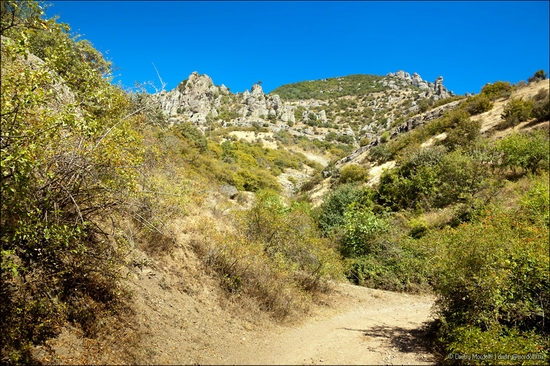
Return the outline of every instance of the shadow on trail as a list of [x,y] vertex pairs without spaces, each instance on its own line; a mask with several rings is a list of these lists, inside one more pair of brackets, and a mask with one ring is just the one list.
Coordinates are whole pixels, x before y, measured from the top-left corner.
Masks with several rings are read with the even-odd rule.
[[390,344],[401,352],[406,353],[432,353],[433,351],[431,346],[433,338],[432,324],[429,322],[424,322],[420,328],[411,329],[381,325],[371,327],[370,329],[341,328],[346,330],[360,332],[366,337],[379,338],[386,338]]

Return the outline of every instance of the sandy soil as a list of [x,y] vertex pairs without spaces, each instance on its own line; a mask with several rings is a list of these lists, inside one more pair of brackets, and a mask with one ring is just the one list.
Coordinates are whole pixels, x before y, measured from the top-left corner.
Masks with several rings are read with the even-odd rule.
[[233,131],[228,134],[236,137],[239,139],[243,139],[249,142],[261,141],[264,148],[276,149],[278,148],[276,142],[270,141],[273,137],[273,132],[261,132],[239,131]]
[[430,319],[430,310],[434,299],[427,296],[416,296],[389,292],[342,284],[337,287],[343,301],[348,302],[346,310],[340,309],[339,313],[321,316],[297,327],[275,329],[268,333],[237,344],[230,353],[226,355],[222,362],[232,364],[348,364],[433,364],[434,360],[423,344],[423,324]]

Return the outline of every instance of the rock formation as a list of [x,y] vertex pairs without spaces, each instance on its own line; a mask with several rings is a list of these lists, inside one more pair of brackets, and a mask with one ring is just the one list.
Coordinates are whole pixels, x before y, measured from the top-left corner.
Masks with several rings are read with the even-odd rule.
[[169,92],[163,91],[158,97],[162,108],[170,117],[185,116],[190,121],[196,124],[201,124],[206,122],[206,117],[210,114],[214,117],[219,116],[216,107],[220,105],[219,99],[225,94],[231,94],[225,86],[219,87],[215,86],[209,76],[205,75],[200,75],[195,71],[185,80],[179,84],[177,88]]
[[[437,100],[454,95],[443,86],[443,77],[438,77],[434,83],[424,81],[418,73],[411,74],[400,70],[375,80],[379,86],[357,84],[356,88],[372,88],[378,90],[372,97],[359,99],[356,95],[352,94],[330,99],[303,99],[284,101],[277,94],[265,94],[260,84],[254,84],[250,90],[235,94],[230,92],[224,85],[216,86],[210,77],[194,72],[173,90],[168,92],[164,91],[155,95],[170,123],[192,122],[205,132],[213,123],[225,127],[259,127],[266,128],[274,133],[285,130],[294,136],[305,136],[310,139],[324,140],[329,133],[335,134],[343,141],[353,141],[356,145],[362,138],[367,138],[374,143],[378,142],[382,133],[390,129],[392,121],[402,116],[420,110],[418,99],[428,99]],[[344,109],[336,110],[342,103]],[[345,78],[337,78],[340,83]],[[351,116],[361,115],[360,119]]]
[[[423,81],[419,74],[415,72],[411,77],[409,73],[400,70],[395,73],[389,73],[385,76],[392,78],[396,78],[418,88],[426,91],[423,95],[424,98],[429,98],[437,100],[454,96],[453,92],[448,90],[443,84],[443,77],[439,76],[434,83],[430,83]],[[393,84],[390,80],[387,84],[388,86],[395,85],[395,81]]]

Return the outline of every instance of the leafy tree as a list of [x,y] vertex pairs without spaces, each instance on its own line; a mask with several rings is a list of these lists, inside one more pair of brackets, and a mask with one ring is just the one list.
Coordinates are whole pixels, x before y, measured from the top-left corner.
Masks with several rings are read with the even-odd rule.
[[369,154],[368,159],[372,162],[376,162],[380,164],[384,163],[392,159],[393,155],[391,150],[388,144],[380,144],[376,146],[369,149]]
[[536,120],[540,122],[550,120],[550,101],[549,96],[548,89],[541,89],[533,98],[534,103],[532,113],[532,117],[537,119]]
[[481,122],[478,120],[473,120],[468,118],[459,122],[454,128],[447,132],[447,136],[441,143],[445,146],[450,150],[454,150],[458,148],[466,149],[476,141],[481,135],[480,130],[481,126]]
[[[104,75],[110,73],[110,65],[88,42],[76,41],[67,35],[68,27],[42,18],[43,12],[37,2],[2,1],[2,44],[1,66],[2,74],[1,103],[1,214],[0,225],[1,261],[2,270],[0,316],[2,362],[30,362],[32,345],[39,344],[58,333],[64,322],[68,320],[81,327],[86,334],[92,334],[97,314],[116,306],[123,292],[117,279],[124,241],[121,237],[107,235],[106,223],[128,207],[128,201],[138,193],[136,168],[142,161],[141,137],[138,131],[143,120],[140,111],[132,110],[131,100],[124,91],[113,85]],[[47,45],[41,52],[42,60],[31,54],[38,51],[38,45]]]
[[491,209],[478,218],[455,229],[446,228],[441,231],[431,233],[421,239],[423,243],[435,249],[434,263],[436,271],[433,282],[433,288],[438,297],[436,304],[440,320],[439,337],[446,351],[460,352],[509,353],[536,352],[543,355],[548,353],[548,328],[543,314],[547,313],[550,303],[548,228],[537,216],[522,209],[509,211]]
[[469,98],[465,103],[465,108],[468,113],[473,116],[490,110],[493,106],[493,104],[487,95],[488,94],[480,94]]
[[329,235],[345,223],[344,214],[350,204],[354,203],[358,204],[362,207],[369,207],[372,203],[369,198],[369,194],[365,188],[358,187],[352,184],[346,184],[340,186],[331,193],[325,200],[320,208],[319,217],[318,219],[319,225],[325,235]]
[[537,81],[540,80],[544,80],[546,79],[548,74],[542,69],[537,71],[532,75],[534,76],[529,77],[528,81],[531,82]]

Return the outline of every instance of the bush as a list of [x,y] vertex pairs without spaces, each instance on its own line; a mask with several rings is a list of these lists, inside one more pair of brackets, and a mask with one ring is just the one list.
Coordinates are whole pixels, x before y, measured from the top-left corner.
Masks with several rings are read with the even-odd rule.
[[279,196],[263,191],[257,193],[255,203],[251,209],[240,213],[234,216],[236,232],[222,231],[211,223],[205,224],[203,244],[206,248],[206,263],[218,273],[221,282],[227,291],[241,296],[245,295],[258,301],[262,309],[277,317],[282,318],[298,310],[305,310],[310,294],[325,289],[327,285],[327,280],[339,278],[343,270],[337,254],[332,248],[328,240],[320,238],[317,227],[309,215],[308,205],[302,204],[284,205]]
[[505,106],[501,117],[503,121],[497,126],[501,129],[503,129],[516,126],[520,123],[528,120],[531,118],[532,112],[534,105],[533,101],[529,100],[525,101],[521,99],[513,99]]
[[343,184],[357,182],[365,182],[368,177],[368,173],[366,169],[358,165],[354,164],[345,165],[340,171],[339,183]]
[[481,159],[476,156],[456,150],[444,156],[437,168],[437,178],[436,185],[437,193],[433,198],[428,201],[435,207],[444,207],[448,205],[460,202],[465,203],[469,203],[479,192],[485,188],[491,175],[487,165]]
[[536,217],[540,214],[521,210],[508,212],[491,209],[471,223],[463,224],[455,229],[447,228],[440,232],[430,234],[421,239],[427,245],[431,245],[436,251],[434,263],[436,269],[433,286],[438,298],[436,303],[441,322],[439,335],[447,352],[494,353],[517,353],[534,352],[547,354],[549,350],[544,338],[548,336],[549,330],[544,314],[548,313],[550,303],[549,256],[549,227]]
[[[349,280],[358,285],[392,291],[423,292],[429,290],[429,282],[432,276],[431,268],[428,264],[433,252],[427,247],[415,240],[404,236],[405,230],[399,220],[390,216],[376,216],[369,219],[373,221],[377,221],[386,228],[370,237],[368,241],[361,249],[364,255],[345,259],[346,276]],[[354,232],[358,234],[364,231],[360,229]]]
[[346,184],[337,187],[325,200],[320,207],[320,211],[318,221],[319,226],[325,235],[328,235],[345,223],[344,214],[350,204],[355,203],[359,203],[363,206],[368,206],[369,204],[368,198],[369,192],[366,188],[359,187],[351,184]]
[[481,157],[471,156],[459,150],[447,153],[445,148],[441,146],[414,150],[406,160],[397,168],[382,174],[377,192],[377,202],[393,210],[408,209],[426,209],[446,206],[458,202],[467,202],[483,189],[490,173]]
[[508,82],[498,81],[494,83],[489,83],[485,85],[482,89],[480,95],[484,95],[493,101],[499,98],[506,98],[510,96],[513,90],[513,86]]
[[388,144],[380,144],[376,146],[369,149],[369,153],[368,157],[369,161],[379,163],[377,164],[382,164],[386,162],[392,160],[393,156],[392,152]]
[[493,106],[493,104],[487,95],[488,94],[478,94],[478,95],[471,97],[467,100],[466,100],[464,108],[471,116],[483,113],[490,110]]
[[454,150],[458,148],[466,149],[473,144],[480,138],[481,134],[480,130],[481,128],[481,122],[478,120],[465,119],[460,121],[454,128],[447,132],[447,137],[440,143],[445,146],[450,150]]
[[[81,329],[85,336],[93,336],[106,315],[120,311],[126,294],[119,279],[127,242],[120,233],[120,215],[126,216],[129,203],[139,192],[137,167],[143,162],[142,137],[139,132],[146,115],[132,109],[132,101],[124,91],[109,82],[110,64],[86,41],[74,41],[67,33],[69,27],[40,19],[43,13],[37,2],[4,1],[1,5],[2,29],[1,65],[2,75],[1,100],[1,193],[0,240],[1,245],[0,324],[1,363],[32,363],[31,348],[59,334],[66,321]],[[40,52],[44,62],[40,62],[29,53]]]
[[528,82],[534,82],[540,80],[545,80],[547,77],[547,73],[542,69],[534,73],[534,75],[528,78]]
[[390,133],[389,131],[385,131],[385,133],[384,131],[380,137],[380,141],[381,143],[385,143],[389,141],[390,137]]
[[504,138],[497,143],[496,147],[497,151],[501,153],[501,160],[500,165],[501,169],[512,169],[515,174],[519,167],[525,172],[536,172],[540,170],[548,171],[549,167],[549,154],[550,148],[548,135],[546,131],[541,130],[530,133],[515,133]]
[[321,183],[323,179],[321,173],[316,173],[312,178],[303,184],[302,184],[300,188],[301,192],[306,192],[311,190],[317,185]]
[[372,249],[370,245],[377,235],[384,231],[387,227],[386,223],[375,215],[370,209],[358,207],[357,203],[351,203],[344,213],[342,229],[343,235],[339,247],[341,254],[345,257],[356,257],[365,255],[371,253]]
[[360,140],[359,144],[361,147],[369,145],[371,142],[371,140],[369,138],[365,137]]
[[539,122],[546,121],[550,120],[550,100],[548,96],[548,89],[541,89],[533,98],[534,103],[532,113],[532,117],[536,119]]
[[202,152],[205,152],[207,149],[207,143],[206,138],[203,133],[190,123],[184,123],[177,125],[177,129],[183,138],[184,138],[194,147],[198,149]]
[[418,103],[419,109],[421,113],[423,113],[427,111],[433,106],[434,102],[434,100],[432,99],[421,99]]

